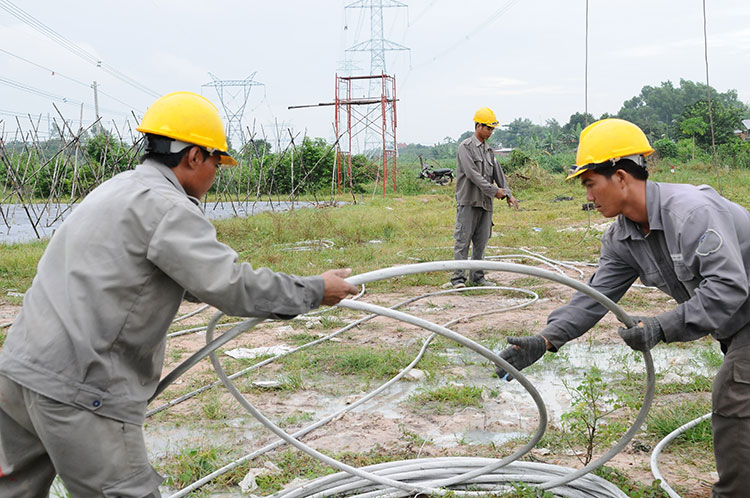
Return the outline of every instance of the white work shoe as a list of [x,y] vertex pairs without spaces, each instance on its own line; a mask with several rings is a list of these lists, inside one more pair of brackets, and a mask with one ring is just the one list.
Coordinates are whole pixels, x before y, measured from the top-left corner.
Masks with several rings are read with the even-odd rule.
[[460,282],[456,283],[448,282],[440,286],[443,289],[448,289],[452,288],[454,289],[465,288],[466,286],[464,282]]

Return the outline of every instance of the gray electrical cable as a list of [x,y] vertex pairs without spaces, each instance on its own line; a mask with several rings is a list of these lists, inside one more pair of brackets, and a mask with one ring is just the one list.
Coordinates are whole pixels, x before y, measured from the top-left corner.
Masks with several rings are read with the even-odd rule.
[[[534,387],[514,368],[494,353],[448,329],[403,313],[367,304],[342,301],[341,307],[376,310],[381,314],[403,320],[448,337],[461,343],[507,370],[527,389],[534,399],[539,401],[540,425],[534,436],[521,450],[490,465],[455,477],[411,485],[375,475],[343,464],[317,452],[296,440],[274,425],[255,409],[236,389],[223,371],[214,352],[219,346],[240,333],[239,328],[253,326],[252,319],[244,322],[228,332],[221,338],[211,342],[204,349],[208,351],[215,369],[227,387],[243,406],[281,438],[327,463],[358,477],[389,487],[391,491],[382,492],[392,494],[394,488],[409,495],[415,491],[445,494],[446,490],[430,486],[448,486],[489,473],[508,464],[529,450],[540,438],[546,424],[546,409]],[[409,265],[371,272],[346,279],[353,285],[392,277],[429,271],[441,271],[463,269],[484,269],[513,272],[537,276],[562,283],[591,296],[611,311],[627,326],[634,325],[633,319],[606,297],[582,283],[564,276],[536,268],[513,264],[484,261],[446,261]],[[598,460],[579,470],[558,478],[535,480],[543,490],[558,487],[577,478],[599,466],[624,448],[643,422],[653,397],[654,386],[653,363],[647,351],[644,355],[647,371],[648,383],[642,408],[631,428],[615,446]],[[212,337],[215,320],[211,321],[207,335],[207,341]],[[219,344],[215,344],[228,335],[233,336]],[[477,494],[474,492],[459,492],[463,494]]]
[[650,460],[651,471],[655,480],[659,480],[661,488],[672,498],[681,498],[679,494],[675,492],[663,478],[659,470],[658,463],[658,459],[661,452],[671,441],[681,434],[694,427],[703,421],[711,418],[712,413],[708,413],[693,420],[674,430],[658,443],[652,452]]
[[[399,380],[415,366],[421,359],[428,346],[436,336],[432,333],[426,340],[414,360],[390,380],[353,403],[348,405],[336,412],[291,435],[295,438],[299,438],[363,404]],[[169,498],[179,498],[183,496],[242,464],[278,447],[286,443],[282,438],[277,440],[260,449],[246,455],[215,471],[174,494]],[[232,379],[244,372],[253,368],[262,366],[278,358],[329,339],[338,334],[377,316],[376,314],[371,314],[330,335],[302,346],[294,350],[280,354],[227,377]],[[499,289],[523,292],[530,295],[531,299],[523,303],[481,314],[504,312],[530,305],[538,299],[538,295],[532,291],[507,287],[485,287],[481,290],[488,290]],[[393,309],[430,296],[467,291],[472,289],[466,288],[444,290],[426,294],[403,301],[392,306]],[[448,322],[442,326],[447,327],[456,322],[467,319],[469,317],[463,316]],[[212,387],[216,384],[222,384],[221,380],[204,388]]]
[[[278,359],[329,340],[340,334],[376,317],[376,314],[371,314],[349,324],[342,328],[330,334],[290,350],[276,354],[272,357],[252,365],[229,376],[231,380],[246,374]],[[529,294],[533,299],[516,305],[496,310],[491,310],[461,317],[457,320],[469,319],[490,314],[508,311],[530,305],[537,300],[538,296],[535,292],[519,288],[499,286],[482,287],[482,290],[504,290]],[[223,383],[218,380],[194,390],[146,412],[147,418],[159,412],[176,405]],[[468,291],[477,289],[465,288],[443,290],[425,294],[407,299],[390,307],[395,309],[418,300],[438,295]],[[205,348],[194,354],[199,355],[203,352],[202,356],[192,362],[190,367],[207,355]],[[363,283],[362,292],[351,299],[352,301],[360,297],[364,292],[365,287]],[[215,328],[230,326],[235,324],[217,324]],[[196,330],[191,328],[189,331],[181,331],[173,334],[188,333]],[[172,383],[177,377],[172,377],[167,385]],[[209,326],[202,326],[199,330],[206,330]],[[161,387],[159,392],[164,391]],[[329,310],[334,308],[326,308]],[[309,314],[301,316],[309,316]]]

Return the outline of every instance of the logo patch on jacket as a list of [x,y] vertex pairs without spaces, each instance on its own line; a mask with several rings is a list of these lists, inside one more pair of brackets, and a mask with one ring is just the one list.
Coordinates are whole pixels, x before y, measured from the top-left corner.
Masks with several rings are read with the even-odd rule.
[[723,239],[719,233],[712,229],[708,229],[700,238],[696,253],[701,256],[707,256],[719,250],[723,244]]

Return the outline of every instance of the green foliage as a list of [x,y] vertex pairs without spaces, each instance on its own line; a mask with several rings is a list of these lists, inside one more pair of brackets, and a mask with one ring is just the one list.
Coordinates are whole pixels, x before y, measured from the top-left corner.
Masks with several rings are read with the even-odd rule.
[[554,498],[555,495],[547,491],[540,490],[525,483],[509,483],[512,488],[512,491],[505,492],[497,496],[500,498]]
[[[676,138],[680,127],[674,128],[672,123],[677,122],[686,109],[707,97],[706,85],[702,83],[681,79],[679,87],[675,87],[671,81],[662,82],[659,86],[644,86],[639,94],[628,101],[624,102],[617,116],[637,124],[652,141],[659,138]],[[730,90],[724,93],[719,93],[711,87],[711,97],[712,103],[720,103],[725,107],[738,108],[746,110],[746,106],[739,101],[735,90]]]
[[606,437],[606,432],[601,429],[606,426],[605,419],[618,405],[610,400],[607,393],[608,384],[603,380],[601,371],[596,367],[592,367],[585,375],[581,385],[571,389],[568,384],[564,382],[565,387],[571,396],[571,408],[561,416],[561,421],[564,431],[571,435],[573,444],[583,444],[585,448],[585,454],[582,462],[585,466],[591,461],[595,448]]
[[676,143],[670,139],[666,138],[662,138],[655,141],[652,145],[659,157],[667,159],[677,158],[678,154],[678,148]]
[[648,487],[634,482],[627,477],[624,473],[619,470],[606,466],[602,466],[594,471],[594,474],[605,479],[614,484],[630,498],[669,498],[669,496],[659,485],[659,481],[653,481]]
[[[675,125],[683,137],[694,139],[697,145],[707,150],[712,146],[712,135],[710,129],[710,121],[708,104],[707,100],[700,100],[687,106],[676,120]],[[729,106],[725,105],[721,100],[712,101],[711,110],[714,131],[713,138],[717,145],[726,143],[734,138],[734,132],[740,125],[742,119],[747,110],[744,104],[739,103]]]

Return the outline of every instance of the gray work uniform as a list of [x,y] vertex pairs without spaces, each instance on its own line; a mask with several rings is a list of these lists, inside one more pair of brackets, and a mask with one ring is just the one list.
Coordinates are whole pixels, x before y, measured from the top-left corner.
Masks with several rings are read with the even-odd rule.
[[[494,152],[488,144],[480,140],[473,134],[459,145],[457,153],[456,199],[457,205],[456,223],[454,233],[454,260],[467,260],[470,245],[472,245],[472,260],[482,260],[487,243],[490,239],[492,228],[493,201],[499,189],[505,189],[505,198],[511,195],[505,176],[495,157]],[[456,270],[451,279],[452,284],[462,283],[466,281],[465,270]],[[484,278],[484,270],[470,271],[470,282],[481,282]]]
[[[217,240],[215,229],[202,213],[197,199],[188,196],[171,169],[151,160],[130,171],[121,173],[94,189],[73,211],[52,238],[39,263],[37,273],[0,353],[0,374],[24,388],[17,392],[4,381],[7,393],[15,393],[15,403],[29,403],[32,396],[40,395],[48,406],[60,405],[60,413],[81,412],[116,422],[142,437],[141,428],[148,399],[153,395],[160,379],[166,343],[166,332],[180,304],[185,289],[229,315],[290,318],[320,305],[324,293],[322,277],[297,277],[238,263],[237,253]],[[23,461],[8,460],[20,438],[39,439],[49,457],[42,455],[44,479],[55,473],[49,458],[86,462],[82,455],[105,443],[92,438],[44,439],[45,428],[28,424],[44,417],[34,413],[12,416],[24,411],[4,400],[0,406],[5,415],[0,421],[0,496],[10,496],[15,473],[23,475]],[[120,478],[119,490],[128,490],[128,482],[141,492],[143,480],[156,489],[161,481],[145,459],[145,450],[141,462],[97,462],[116,469],[101,482],[90,480],[76,494],[76,476],[58,471],[73,495],[91,496]],[[141,467],[129,475],[116,467],[131,468],[137,463]],[[84,477],[97,474],[79,466],[78,473]],[[14,420],[19,425],[14,429],[8,426]],[[111,449],[113,461],[120,454]]]
[[[639,276],[644,285],[657,287],[679,302],[675,308],[657,316],[667,342],[694,340],[710,334],[720,342],[725,360],[714,382],[712,397],[712,419],[715,452],[719,480],[714,486],[713,497],[745,497],[750,485],[750,214],[742,207],[722,197],[712,187],[650,182],[646,181],[646,204],[650,231],[645,237],[637,224],[621,215],[603,236],[599,266],[588,284],[617,302]],[[607,311],[603,306],[582,293],[576,293],[568,304],[550,313],[546,328],[540,333],[557,349],[571,339],[581,336],[602,318]]]

